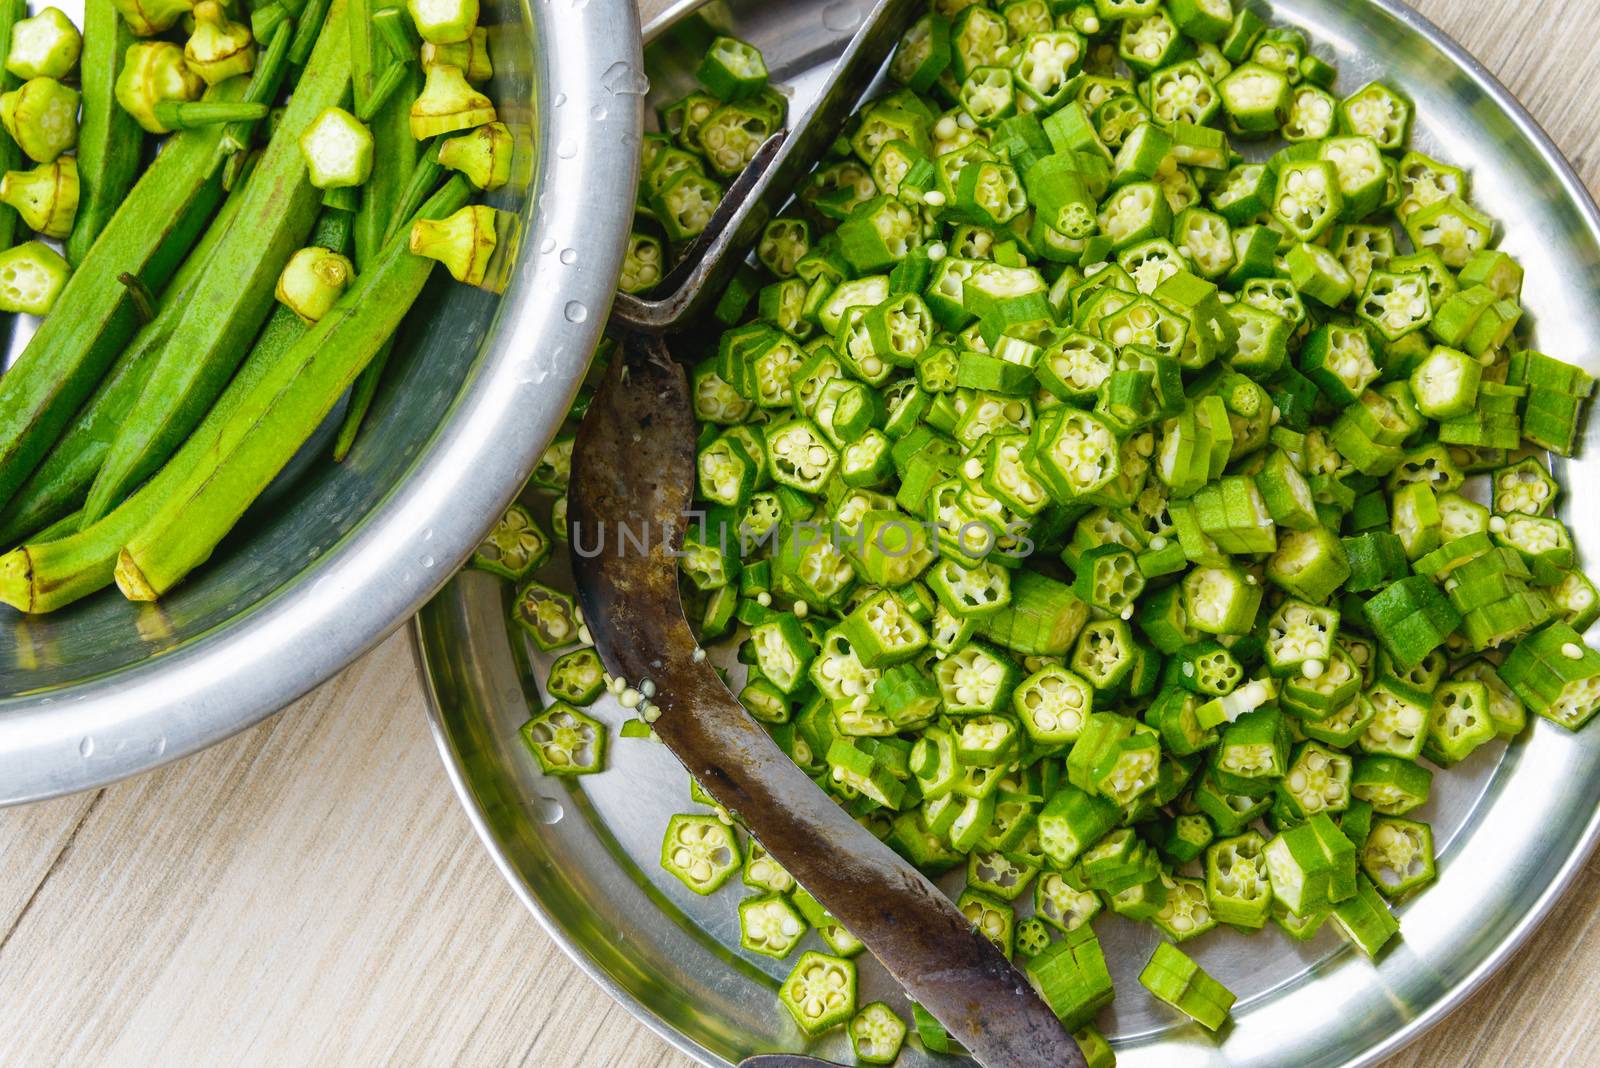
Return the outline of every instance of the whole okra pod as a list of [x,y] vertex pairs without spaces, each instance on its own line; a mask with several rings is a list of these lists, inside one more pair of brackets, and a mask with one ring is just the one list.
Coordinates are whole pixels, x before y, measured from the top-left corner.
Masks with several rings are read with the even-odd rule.
[[84,45],[81,57],[82,116],[77,153],[77,164],[82,188],[78,218],[66,245],[67,260],[75,267],[81,262],[132,187],[138,175],[144,134],[136,120],[115,100],[114,87],[126,53],[135,37],[110,0],[85,0]]
[[[408,253],[404,235],[392,240],[334,308],[310,329],[242,402],[208,454],[209,460],[192,473],[164,510],[130,539],[117,559],[117,584],[131,600],[153,600],[166,593],[208,557],[246,510],[312,434],[369,361],[393,333],[423,288],[434,263]],[[468,202],[472,190],[459,175],[446,183],[419,212],[422,219],[444,218]]]

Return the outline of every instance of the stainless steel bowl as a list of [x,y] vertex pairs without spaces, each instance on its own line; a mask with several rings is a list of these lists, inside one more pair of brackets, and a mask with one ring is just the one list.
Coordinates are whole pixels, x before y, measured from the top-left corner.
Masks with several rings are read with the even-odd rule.
[[203,748],[251,725],[324,681],[410,616],[461,564],[521,486],[567,409],[606,319],[632,215],[644,97],[637,11],[627,0],[523,3],[493,0],[483,7],[496,73],[492,92],[503,119],[530,132],[513,184],[495,194],[496,206],[521,213],[521,256],[503,299],[437,278],[408,322],[364,436],[345,464],[326,460],[331,425],[310,445],[201,572],[158,605],[134,607],[112,591],[52,616],[24,617],[0,607],[0,804],[28,801],[100,785]]
[[[416,633],[440,753],[483,841],[521,899],[581,967],[663,1037],[707,1065],[727,1066],[754,1052],[800,1050],[808,1045],[775,1003],[774,991],[790,965],[739,952],[735,904],[745,889],[735,884],[706,899],[695,896],[659,867],[659,843],[668,813],[690,809],[686,773],[664,748],[633,740],[613,744],[608,772],[573,784],[542,775],[517,736],[550,662],[506,629],[503,585],[486,575],[466,572],[418,614]],[[1295,944],[1273,930],[1251,939],[1220,930],[1184,948],[1240,996],[1231,1026],[1216,1038],[1179,1022],[1135,980],[1157,937],[1152,929],[1111,916],[1097,922],[1119,993],[1103,1022],[1124,1068],[1152,1068],[1179,1063],[1210,1068],[1321,1068],[1374,1064],[1442,1018],[1512,954],[1565,890],[1600,836],[1600,727],[1573,735],[1541,719],[1510,747],[1491,745],[1435,780],[1434,797],[1421,815],[1436,827],[1440,882],[1400,909],[1404,935],[1373,965],[1326,928],[1313,943]],[[1600,214],[1556,148],[1498,82],[1443,34],[1396,0],[1276,0],[1277,16],[1307,27],[1320,53],[1337,56],[1346,93],[1373,77],[1389,77],[1412,93],[1419,107],[1418,147],[1471,169],[1474,197],[1505,225],[1505,247],[1528,267],[1526,294],[1540,348],[1599,371],[1600,293],[1592,283],[1600,253]],[[777,75],[803,95],[840,36],[869,0],[721,0],[705,13],[763,46]],[[1566,492],[1559,507],[1587,564],[1600,562],[1600,496],[1580,488],[1600,477],[1600,444],[1592,420],[1580,458],[1557,463]],[[876,965],[864,963],[862,1001],[885,998],[904,1011],[902,997]],[[850,1048],[836,1034],[808,1051],[848,1062]],[[629,715],[608,697],[594,709],[614,730]],[[668,83],[671,57],[647,54],[652,81]],[[950,1063],[911,1048],[901,1058],[903,1068]],[[543,577],[566,582],[564,560]]]

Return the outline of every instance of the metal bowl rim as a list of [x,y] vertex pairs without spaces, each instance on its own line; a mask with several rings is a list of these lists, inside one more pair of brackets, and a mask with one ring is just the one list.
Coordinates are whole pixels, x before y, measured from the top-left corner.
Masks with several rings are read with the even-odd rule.
[[[424,688],[429,727],[449,779],[473,827],[497,867],[543,929],[584,973],[661,1038],[693,1059],[712,1068],[727,1068],[726,1061],[707,1059],[702,1048],[657,1016],[656,1012],[609,977],[532,894],[495,841],[484,815],[474,800],[440,716],[438,691],[429,668],[420,625],[414,619],[409,629],[416,663]],[[1514,928],[1471,971],[1440,998],[1395,1033],[1344,1064],[1346,1068],[1367,1068],[1395,1055],[1454,1011],[1509,961],[1547,918],[1600,843],[1600,811],[1598,807],[1591,815],[1576,848]],[[1457,64],[1535,146],[1600,241],[1600,209],[1562,151],[1516,97],[1481,62],[1426,17],[1399,0],[1365,0],[1430,41]],[[643,40],[647,43],[669,23],[687,11],[702,6],[705,0],[678,0],[644,27]]]

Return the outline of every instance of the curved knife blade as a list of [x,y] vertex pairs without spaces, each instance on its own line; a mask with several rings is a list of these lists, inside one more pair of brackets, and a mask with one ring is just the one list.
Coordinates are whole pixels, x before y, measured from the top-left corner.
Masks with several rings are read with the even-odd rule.
[[884,964],[888,971],[987,1068],[1086,1068],[1075,1041],[1015,968],[931,882],[845,813],[794,764],[745,711],[705,659],[695,660],[697,644],[682,611],[674,552],[686,529],[694,484],[695,434],[685,375],[659,340],[625,342],[578,432],[569,493],[570,544],[584,616],[609,671],[637,685],[646,677],[657,685],[657,733],[717,802],[739,815],[759,842]]

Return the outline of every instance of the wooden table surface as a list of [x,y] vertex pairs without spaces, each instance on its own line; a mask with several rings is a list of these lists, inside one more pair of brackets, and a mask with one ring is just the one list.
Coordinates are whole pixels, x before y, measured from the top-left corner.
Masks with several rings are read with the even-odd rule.
[[[0,1059],[6,1065],[533,1065],[643,1068],[692,1065],[585,979],[524,911],[479,845],[447,782],[429,735],[406,635],[397,635],[319,691],[259,727],[192,759],[100,791],[0,814]],[[1557,911],[1516,959],[1447,1022],[1390,1062],[1393,1067],[1600,1065],[1600,1032],[1593,1007],[1600,994],[1600,862],[1592,862]],[[1600,114],[1594,90],[1600,79],[1593,0],[1424,0],[1416,6],[1461,41],[1518,94],[1575,163],[1592,190],[1600,190]]]

